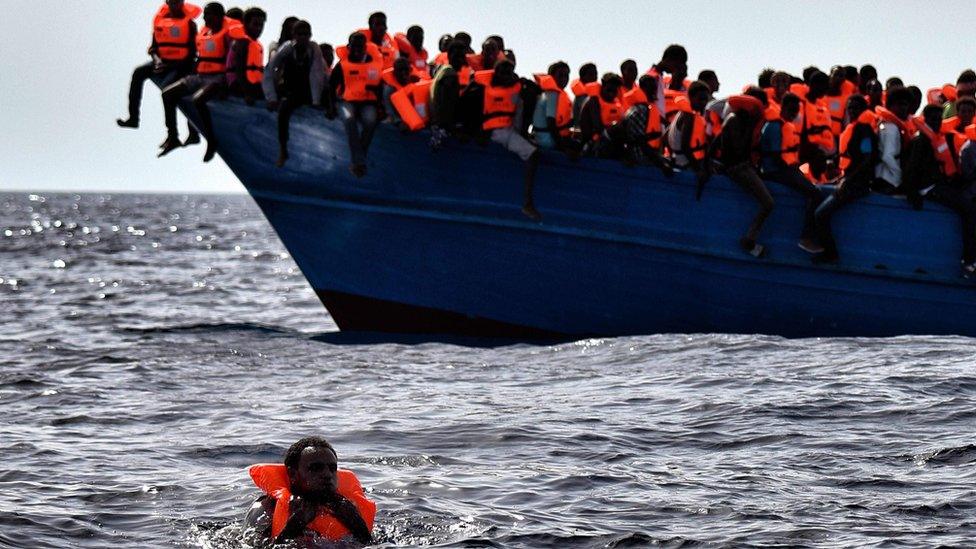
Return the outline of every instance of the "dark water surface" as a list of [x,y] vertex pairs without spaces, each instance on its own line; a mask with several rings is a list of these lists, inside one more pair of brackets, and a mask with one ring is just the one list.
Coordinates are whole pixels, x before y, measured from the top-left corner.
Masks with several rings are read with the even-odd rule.
[[24,195],[0,194],[0,547],[241,547],[239,519],[256,493],[244,469],[254,462],[278,461],[289,444],[308,434],[323,434],[335,443],[342,464],[355,470],[380,508],[376,537],[387,546],[487,547],[923,547],[976,545],[976,376],[973,339],[940,337],[792,340],[761,336],[663,335],[532,345],[469,340],[439,341],[340,334],[253,203],[241,196]]

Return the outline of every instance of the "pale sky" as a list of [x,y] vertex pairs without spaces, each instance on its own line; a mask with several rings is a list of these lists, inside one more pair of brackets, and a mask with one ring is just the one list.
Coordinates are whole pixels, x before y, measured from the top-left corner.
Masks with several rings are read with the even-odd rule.
[[[517,55],[519,73],[543,72],[551,61],[566,60],[575,71],[582,62],[595,61],[601,71],[618,70],[621,60],[634,57],[643,71],[657,60],[666,44],[680,43],[688,47],[690,75],[707,68],[718,71],[724,96],[753,81],[765,65],[797,74],[811,63],[827,70],[833,64],[875,64],[883,80],[894,74],[925,89],[955,80],[961,70],[974,65],[976,16],[972,1],[930,3],[913,0],[864,1],[722,0],[690,2],[514,1],[477,2],[396,0],[388,3],[293,0],[265,0],[260,4],[270,15],[263,42],[276,39],[284,16],[296,15],[312,22],[314,40],[337,43],[365,24],[369,13],[381,9],[388,14],[391,33],[418,23],[426,29],[428,51],[435,50],[438,35],[464,30],[473,35],[477,45],[487,34],[501,34]],[[132,68],[145,61],[152,17],[161,2],[153,0],[104,0],[93,2],[44,0],[16,3],[6,0],[7,12],[0,24],[0,190],[99,190],[145,192],[243,192],[243,188],[219,159],[208,165],[201,163],[204,147],[176,151],[162,160],[155,159],[158,144],[165,137],[159,93],[150,82],[146,86],[140,130],[117,129],[114,119],[126,114],[126,95]],[[814,29],[810,22],[819,22],[826,26]]]

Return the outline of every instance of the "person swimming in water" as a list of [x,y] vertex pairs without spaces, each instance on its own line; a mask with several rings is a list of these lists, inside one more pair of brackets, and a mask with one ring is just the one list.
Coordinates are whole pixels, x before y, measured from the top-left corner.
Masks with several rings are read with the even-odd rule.
[[274,544],[297,539],[311,541],[317,538],[323,538],[334,542],[351,539],[363,544],[373,543],[371,533],[377,505],[364,495],[360,482],[352,471],[339,469],[336,450],[324,438],[312,436],[297,441],[286,452],[283,464],[260,464],[249,467],[249,474],[257,487],[264,492],[251,506],[245,518],[245,536]]

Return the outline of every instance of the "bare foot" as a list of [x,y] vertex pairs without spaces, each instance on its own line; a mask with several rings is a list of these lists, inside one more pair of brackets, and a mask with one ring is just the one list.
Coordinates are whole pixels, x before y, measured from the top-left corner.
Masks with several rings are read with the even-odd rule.
[[167,140],[162,143],[161,150],[156,157],[160,158],[166,155],[176,149],[182,147],[182,144],[178,137],[174,136],[169,136]]
[[116,122],[119,127],[126,128],[132,128],[134,129],[139,127],[139,118],[130,118],[125,120],[121,119],[117,119]]
[[207,149],[205,155],[203,159],[204,162],[210,162],[214,158],[217,153],[217,145],[215,141],[211,140],[208,143]]

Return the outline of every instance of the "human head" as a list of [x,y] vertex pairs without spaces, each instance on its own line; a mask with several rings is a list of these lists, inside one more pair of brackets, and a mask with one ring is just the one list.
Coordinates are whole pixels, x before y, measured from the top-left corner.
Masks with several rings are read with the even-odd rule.
[[218,2],[210,2],[205,7],[203,13],[204,22],[207,27],[215,31],[222,29],[225,12],[223,5]]
[[815,101],[827,94],[829,82],[829,77],[823,72],[818,71],[811,74],[808,81],[809,90],[807,93],[808,100]]
[[638,73],[638,67],[636,61],[627,58],[620,66],[620,74],[622,78],[623,85],[628,88],[632,88],[637,79]]
[[294,24],[298,22],[299,18],[294,16],[290,16],[285,18],[282,24],[278,40],[278,44],[282,44],[292,38],[292,35]]
[[720,83],[714,70],[704,70],[699,73],[697,80],[704,82],[708,86],[711,91],[712,95],[717,94],[720,88]]
[[[899,87],[888,91],[886,101],[886,107],[899,118],[903,120],[909,116],[910,112],[910,107],[912,100],[910,92],[905,87]],[[940,119],[941,117],[941,107],[940,109]]]
[[601,79],[601,87],[600,96],[607,102],[613,101],[618,97],[619,90],[622,85],[622,79],[619,75],[612,73],[605,73]]
[[494,40],[497,44],[500,51],[505,51],[505,42],[502,36],[498,35],[491,35],[486,38],[489,39]]
[[422,50],[425,37],[424,29],[418,25],[414,25],[407,28],[406,35],[408,41],[415,50],[418,51]]
[[452,35],[448,34],[444,34],[439,38],[438,43],[438,48],[440,52],[446,52],[450,44],[454,39]]
[[906,88],[909,92],[911,94],[912,100],[910,107],[910,112],[913,113],[917,112],[921,105],[923,101],[923,93],[919,87],[913,85]]
[[768,88],[772,87],[771,81],[772,77],[775,73],[774,69],[767,67],[760,72],[758,76],[757,83],[760,88]]
[[347,46],[348,48],[348,58],[354,62],[360,62],[365,58],[367,41],[366,36],[364,33],[358,31],[353,33],[349,37]]
[[744,92],[744,94],[752,97],[758,100],[762,104],[764,108],[768,106],[768,97],[766,93],[763,89],[756,86],[749,86]]
[[853,94],[848,98],[846,106],[847,118],[852,122],[857,121],[861,114],[868,109],[868,104],[863,95],[857,94]]
[[331,44],[323,43],[319,45],[323,56],[324,63],[327,67],[331,67],[334,63],[334,48]]
[[407,58],[399,57],[393,62],[393,76],[400,85],[405,85],[409,83],[412,70],[410,62]]
[[870,106],[875,107],[881,105],[884,90],[880,82],[876,80],[870,80],[864,83],[863,83],[865,90],[865,95],[868,97]]
[[673,44],[666,47],[662,55],[661,60],[657,65],[660,69],[673,74],[678,71],[680,67],[684,66],[684,71],[687,72],[687,67],[688,55],[686,49],[682,46],[677,44]]
[[184,0],[166,0],[166,3],[169,13],[175,15],[182,15],[184,12]]
[[896,77],[891,77],[886,80],[885,85],[885,90],[888,91],[896,87],[904,87],[904,82],[900,77],[894,76]]
[[593,63],[585,63],[578,70],[579,80],[583,83],[589,83],[596,82],[598,78],[598,73],[597,66]]
[[867,84],[873,80],[877,80],[878,76],[876,68],[873,65],[867,64],[860,67],[859,74],[860,90],[863,94],[867,94]]
[[232,7],[226,11],[226,17],[241,22],[243,22],[244,11],[238,7]]
[[516,57],[514,51],[509,49],[501,51],[503,57],[513,63],[513,65],[517,65]]
[[488,68],[492,66],[495,61],[496,61],[501,50],[498,46],[498,42],[491,38],[487,38],[482,44],[481,48],[482,62],[484,67]]
[[292,28],[292,39],[297,47],[304,48],[308,46],[312,35],[312,29],[310,24],[308,21],[300,20],[295,23]]
[[244,12],[243,19],[246,34],[253,40],[258,40],[263,32],[266,23],[267,15],[262,9],[255,7],[251,7]]
[[645,74],[641,76],[638,82],[638,85],[645,95],[649,102],[655,102],[657,98],[658,84],[658,80],[653,76]]
[[976,95],[976,73],[972,70],[964,70],[958,78],[956,85],[957,97],[972,96]]
[[804,68],[802,72],[802,78],[804,83],[810,84],[810,77],[817,72],[823,72],[818,67],[814,66],[809,66]]
[[569,81],[570,75],[570,67],[565,61],[557,61],[549,66],[547,73],[552,76],[559,88],[565,88]]
[[792,78],[788,73],[781,71],[774,73],[771,79],[771,84],[774,91],[774,96],[780,102],[784,94],[788,92],[791,84]]
[[791,92],[788,92],[783,95],[781,102],[781,117],[783,120],[792,121],[799,115],[800,105],[800,97]]
[[831,94],[835,96],[840,94],[842,85],[846,79],[846,73],[843,67],[836,66],[831,69],[829,77],[828,87]]
[[957,116],[960,122],[960,126],[965,127],[971,124],[976,113],[976,99],[968,96],[958,99],[955,104]]
[[501,59],[496,62],[494,66],[494,72],[492,76],[492,84],[496,86],[509,86],[513,85],[519,80],[515,72],[515,64],[506,59]]
[[338,465],[337,454],[333,447],[324,438],[312,436],[300,439],[287,450],[284,459],[284,463],[289,479],[290,489],[292,494],[317,500],[331,499],[332,495],[336,493],[338,486]]
[[472,37],[466,32],[461,31],[454,34],[454,39],[462,43],[463,43],[466,49],[466,53],[473,53],[473,50],[471,48],[472,41]]
[[382,12],[373,12],[368,19],[368,27],[372,36],[374,41],[380,41],[384,37],[388,30],[387,23],[387,16]]
[[692,108],[696,112],[700,113],[703,112],[711,96],[708,85],[703,82],[696,80],[689,85],[688,92],[688,98]]
[[843,67],[845,74],[845,79],[850,82],[859,87],[860,79],[859,73],[857,67],[851,65],[847,65]]
[[459,40],[455,39],[448,47],[448,62],[455,70],[459,70],[467,64],[468,45]]
[[934,131],[938,133],[941,129],[942,123],[942,116],[943,110],[941,106],[935,105],[926,105],[922,112],[923,117],[927,126]]

